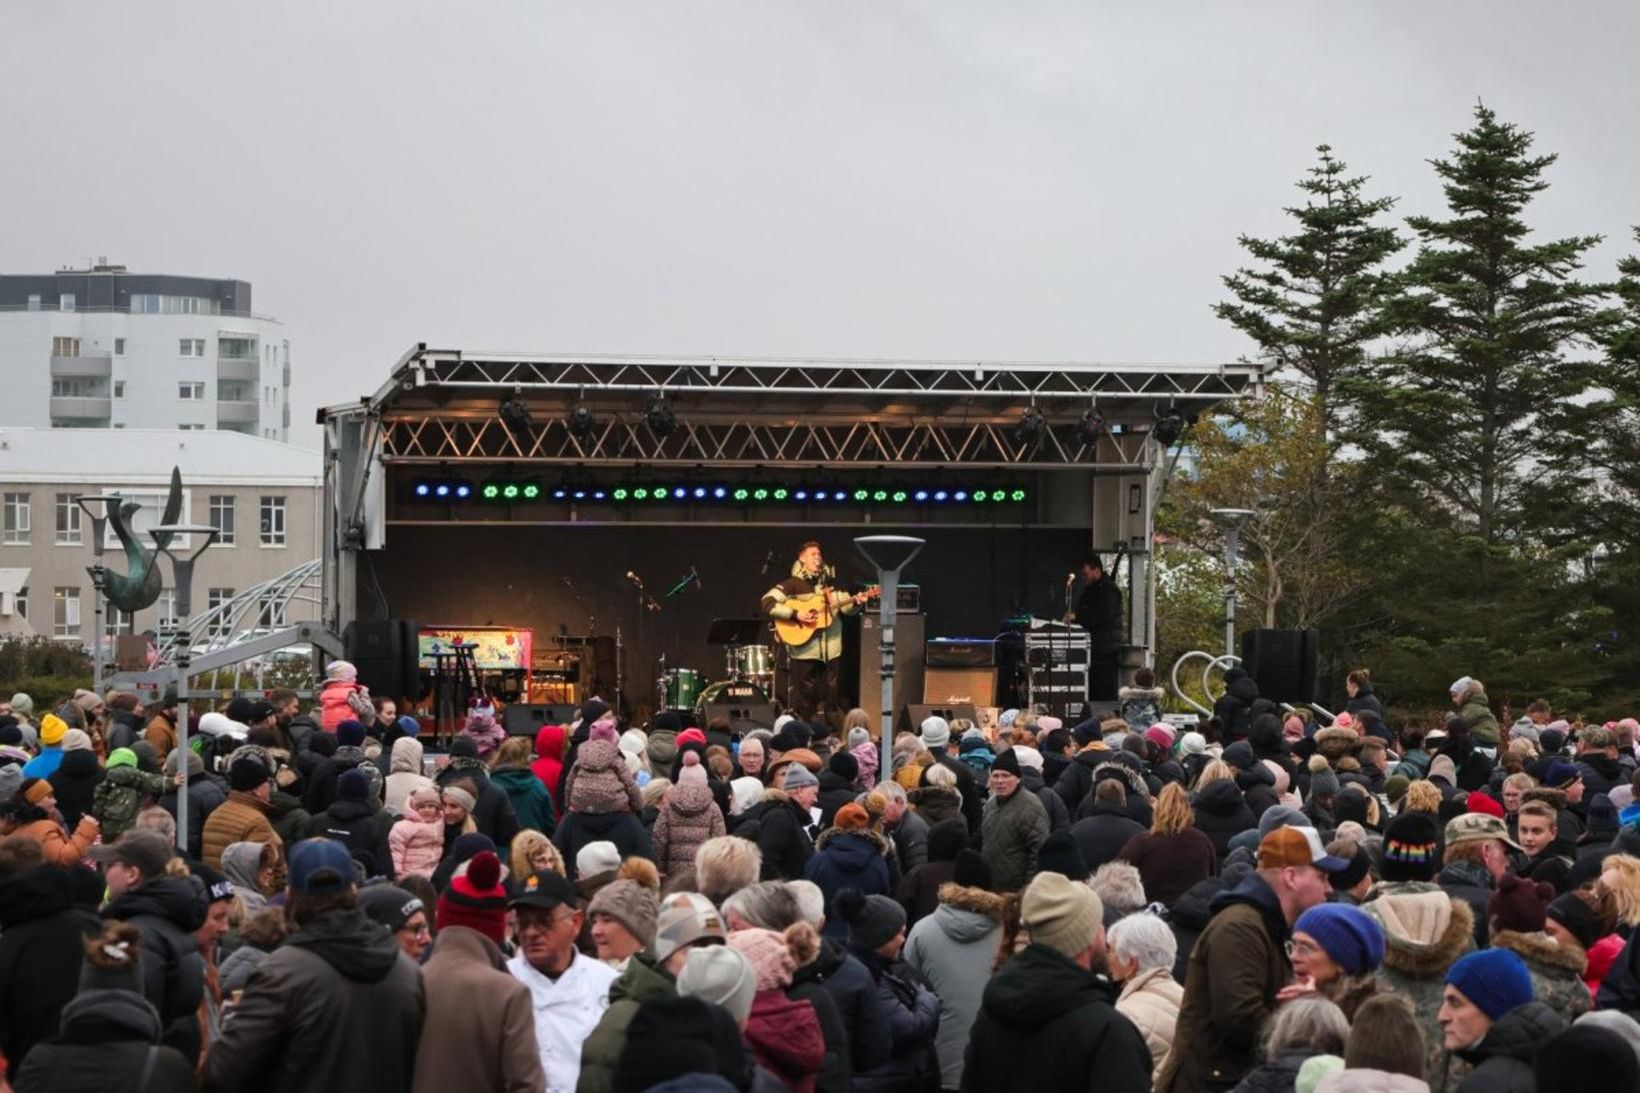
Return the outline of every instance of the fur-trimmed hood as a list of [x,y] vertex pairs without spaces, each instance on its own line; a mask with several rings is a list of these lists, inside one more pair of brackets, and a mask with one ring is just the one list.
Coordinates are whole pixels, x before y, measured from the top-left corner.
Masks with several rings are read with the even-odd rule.
[[858,836],[876,847],[878,854],[886,857],[889,852],[889,842],[883,835],[868,828],[860,829],[844,829],[832,827],[822,832],[814,843],[816,851],[824,850],[835,838],[851,835]]
[[1546,787],[1535,787],[1522,793],[1522,803],[1537,801],[1547,804],[1559,811],[1567,808],[1568,798],[1565,790]]
[[1360,908],[1384,927],[1386,943],[1384,966],[1412,977],[1427,978],[1442,974],[1472,945],[1474,933],[1474,913],[1465,901],[1453,898],[1435,884],[1410,883],[1379,885]]
[[1499,929],[1491,935],[1490,942],[1493,947],[1511,950],[1530,966],[1535,964],[1545,968],[1562,969],[1581,976],[1588,957],[1582,948],[1572,943],[1560,943],[1543,932],[1525,933]]
[[940,885],[937,895],[940,904],[962,910],[989,916],[1001,922],[1004,915],[1007,901],[1004,896],[984,889],[948,882]]
[[1125,763],[1114,760],[1108,760],[1093,766],[1092,779],[1094,785],[1105,778],[1115,776],[1123,782],[1130,794],[1136,794],[1145,799],[1150,797],[1149,788],[1142,774]]

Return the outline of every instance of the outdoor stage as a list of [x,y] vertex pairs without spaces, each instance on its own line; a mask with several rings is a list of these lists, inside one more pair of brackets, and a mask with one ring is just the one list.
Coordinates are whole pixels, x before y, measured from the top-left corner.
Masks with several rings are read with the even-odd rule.
[[[922,537],[928,544],[901,579],[919,585],[926,637],[992,637],[1010,616],[1059,617],[1064,611],[1065,578],[1090,548],[1121,560],[1115,574],[1128,608],[1126,663],[1145,663],[1154,644],[1151,530],[1158,494],[1173,464],[1167,448],[1186,424],[1225,399],[1257,396],[1263,377],[1253,365],[1163,366],[479,355],[415,347],[374,395],[319,414],[326,431],[325,621],[339,633],[354,620],[413,619],[424,625],[528,627],[539,659],[556,635],[621,634],[625,692],[643,706],[660,659],[719,678],[723,654],[705,641],[712,619],[755,617],[761,593],[784,577],[804,540],[819,540],[843,587],[867,586],[873,573],[851,544],[857,535],[895,533]],[[660,610],[645,610],[629,572],[640,579]]]

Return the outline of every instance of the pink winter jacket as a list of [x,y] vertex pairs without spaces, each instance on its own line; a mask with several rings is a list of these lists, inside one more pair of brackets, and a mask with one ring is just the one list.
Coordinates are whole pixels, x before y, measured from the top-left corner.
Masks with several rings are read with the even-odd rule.
[[425,822],[414,816],[399,819],[390,830],[389,843],[395,875],[400,878],[413,874],[431,877],[442,857],[444,824],[441,819]]

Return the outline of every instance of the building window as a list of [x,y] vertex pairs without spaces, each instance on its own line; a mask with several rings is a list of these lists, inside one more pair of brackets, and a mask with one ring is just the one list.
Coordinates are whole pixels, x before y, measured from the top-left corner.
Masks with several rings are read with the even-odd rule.
[[179,398],[185,400],[203,400],[205,396],[205,383],[197,382],[181,382],[178,386]]
[[26,493],[8,493],[3,495],[3,520],[0,520],[0,543],[15,545],[27,545],[30,540],[30,495]]
[[78,357],[80,353],[81,341],[78,337],[56,336],[52,342],[52,355],[59,357]]
[[178,621],[176,595],[176,589],[162,589],[157,601],[158,615],[158,625],[161,630],[175,630]]
[[125,355],[126,338],[116,338],[114,341],[114,355],[121,356]]
[[215,543],[221,545],[235,545],[236,522],[235,497],[231,495],[209,495],[209,523],[220,531]]
[[78,586],[70,587],[59,586],[53,589],[53,636],[60,638],[78,637],[81,623],[80,618],[80,590]]
[[258,605],[258,626],[265,628],[281,627],[286,625],[285,616],[285,603],[279,600],[276,593],[265,593],[260,597]]
[[284,546],[286,542],[286,500],[284,496],[263,495],[260,499],[260,541],[263,546]]
[[42,299],[40,294],[29,294],[27,300],[27,311],[36,312],[41,309],[41,301]]
[[183,357],[205,357],[205,340],[196,338],[184,338],[179,340],[179,355]]
[[67,312],[71,312],[76,310],[77,300],[75,294],[69,293],[62,293],[60,296],[60,310]]
[[81,524],[82,511],[77,503],[75,494],[57,493],[55,497],[55,542],[60,545],[79,545],[83,542]]
[[[233,588],[209,588],[207,594],[207,611],[215,611],[232,600],[234,593]],[[210,627],[210,635],[219,637],[230,633],[231,618],[225,616],[214,619]]]
[[106,397],[106,392],[101,379],[93,377],[61,377],[52,379],[51,397]]
[[113,381],[113,398],[123,398],[125,395],[125,381]]
[[106,607],[108,624],[112,633],[118,635],[129,635],[135,633],[134,614],[123,610],[110,603]]
[[[120,489],[124,502],[135,503],[138,507],[127,520],[127,526],[132,536],[146,549],[152,549],[154,543],[149,531],[152,527],[161,524],[169,492],[134,492]],[[189,522],[192,513],[191,490],[184,488],[179,518],[180,522]],[[105,525],[104,534],[105,548],[117,551],[123,548],[110,523]],[[175,547],[185,549],[191,546],[190,536],[176,536],[172,542]]]
[[16,615],[21,619],[26,620],[28,616],[28,611],[29,589],[25,586],[18,591],[14,599]]
[[202,424],[196,423],[186,423],[178,425],[179,431],[201,431],[206,427]]
[[218,358],[224,360],[256,360],[258,356],[257,340],[253,338],[218,336]]

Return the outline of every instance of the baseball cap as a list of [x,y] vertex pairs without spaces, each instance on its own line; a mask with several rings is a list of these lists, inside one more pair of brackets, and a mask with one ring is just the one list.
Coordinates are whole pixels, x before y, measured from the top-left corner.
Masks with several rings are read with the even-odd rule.
[[663,901],[658,919],[653,951],[657,961],[663,962],[679,949],[703,940],[727,942],[727,929],[717,908],[707,897],[694,893],[676,893]]
[[574,908],[577,904],[578,894],[573,884],[561,875],[549,869],[533,873],[523,881],[517,894],[508,901],[508,907],[531,907],[549,910],[562,906]]
[[1274,829],[1261,840],[1258,847],[1257,864],[1260,869],[1311,865],[1328,873],[1339,873],[1349,868],[1350,863],[1347,859],[1327,854],[1315,828],[1287,826]]
[[353,861],[345,843],[321,837],[302,840],[292,847],[288,856],[288,885],[291,891],[307,893],[341,891],[354,884]]
[[276,714],[273,705],[265,700],[256,700],[251,705],[248,712],[248,718],[250,722],[262,721]]
[[1449,848],[1466,843],[1496,839],[1517,850],[1524,849],[1510,836],[1503,819],[1483,813],[1466,813],[1451,819],[1445,827],[1444,845]]
[[145,879],[163,875],[168,862],[175,854],[172,844],[162,836],[150,830],[140,829],[127,831],[115,843],[93,846],[87,853],[92,860],[105,864],[115,862],[137,868]]

